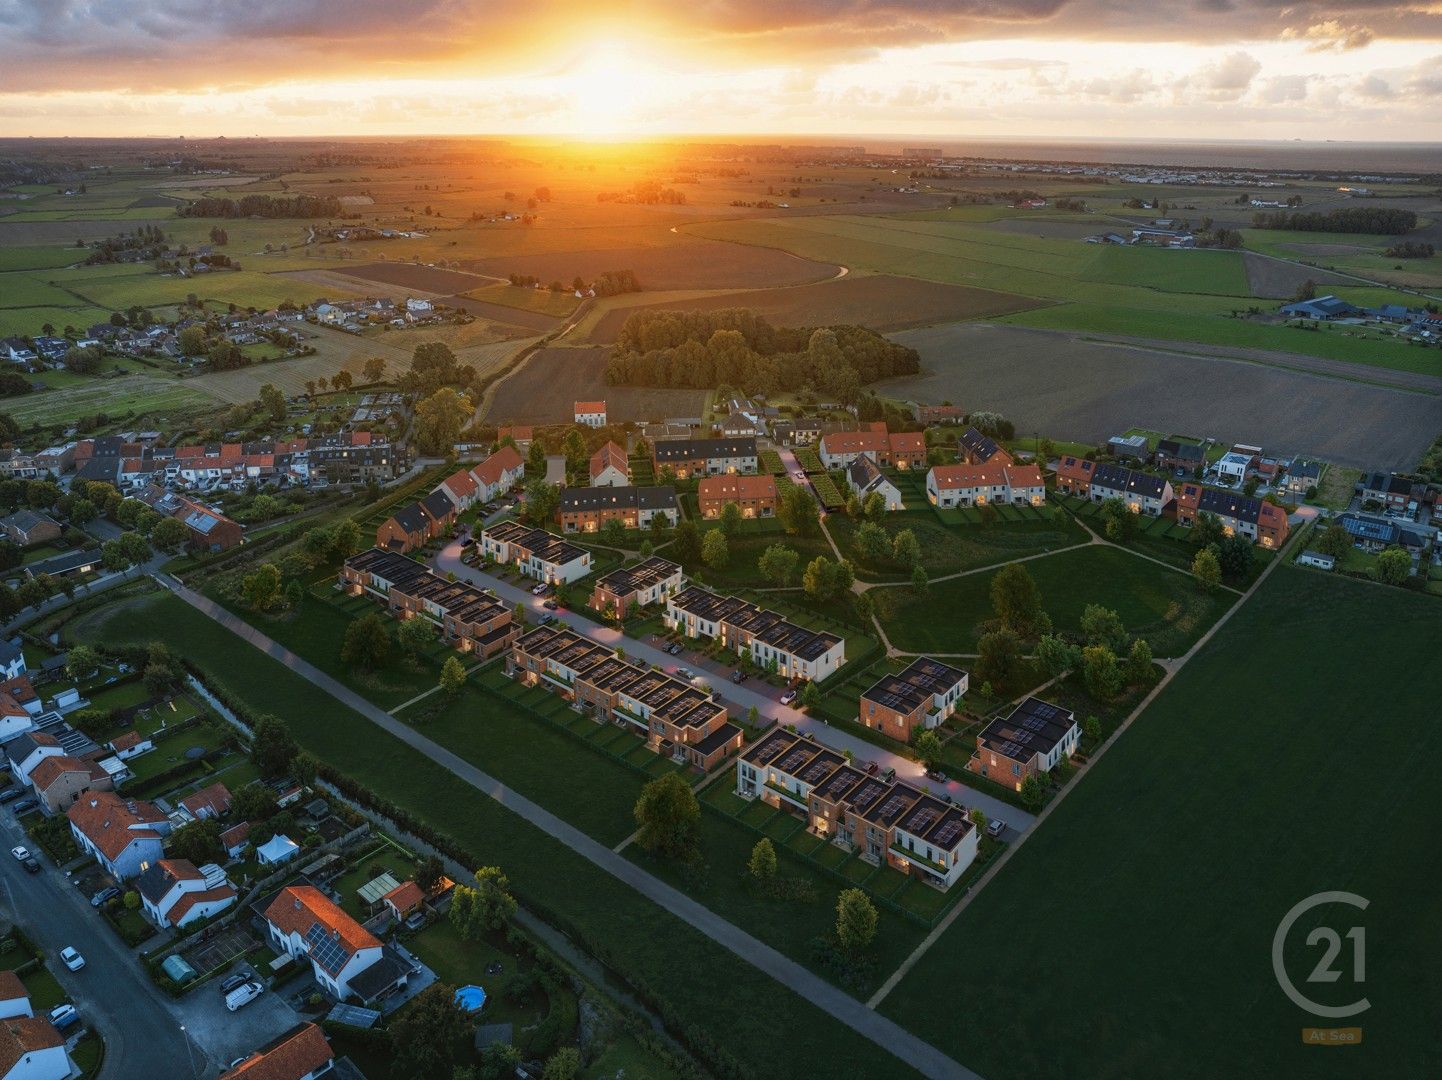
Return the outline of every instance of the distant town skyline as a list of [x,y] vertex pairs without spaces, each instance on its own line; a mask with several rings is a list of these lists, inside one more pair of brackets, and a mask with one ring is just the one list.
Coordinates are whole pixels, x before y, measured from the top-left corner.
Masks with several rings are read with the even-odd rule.
[[211,9],[180,1],[99,0],[48,5],[0,4],[0,130],[9,135],[163,136],[484,134],[613,137],[721,133],[926,135],[981,138],[1064,137],[1254,139],[1435,140],[1442,89],[1442,7],[1379,3],[1275,5],[1258,0],[1207,0],[1185,5],[1095,0],[1012,0],[938,7],[926,0],[765,3],[737,0],[679,9],[641,0],[605,12],[569,3],[469,3],[462,0],[289,0],[263,0]]

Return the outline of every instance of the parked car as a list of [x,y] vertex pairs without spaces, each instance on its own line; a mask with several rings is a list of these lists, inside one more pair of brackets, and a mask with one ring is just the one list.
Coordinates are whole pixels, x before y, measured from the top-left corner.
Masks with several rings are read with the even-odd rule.
[[78,971],[85,967],[85,961],[82,955],[73,947],[66,946],[60,953],[60,957],[66,968],[72,971]]
[[19,798],[24,794],[25,789],[21,787],[13,785],[0,792],[0,803],[7,803]]
[[796,480],[804,482],[806,479],[806,473],[802,470],[797,469],[793,475]]
[[38,808],[38,800],[32,796],[20,800],[14,803],[13,807],[13,811],[17,816],[23,814],[30,812]]
[[219,988],[223,996],[251,981],[254,975],[247,971],[242,971],[229,976],[222,981]]
[[532,595],[539,596],[544,594],[547,590],[548,586],[542,583],[532,587],[530,591]]
[[28,849],[23,846],[16,846],[11,849],[12,856],[18,861],[23,863],[27,859],[31,857]]
[[540,625],[548,625],[556,621],[556,616],[548,612],[538,619]]
[[744,672],[738,669],[738,670],[733,671],[730,677],[732,682],[736,684],[739,684],[745,680],[747,676]]
[[49,1011],[47,1019],[58,1030],[62,1030],[76,1023],[79,1018],[78,1013],[73,1004],[62,1004]]
[[232,1012],[236,1011],[258,998],[264,991],[263,987],[258,981],[250,980],[225,995],[225,1004],[227,1009]]
[[944,772],[934,769],[928,769],[925,774],[928,779],[936,782],[943,783],[947,782],[948,778]]
[[692,676],[692,672],[687,667],[678,667],[675,673],[677,677],[689,680]]
[[679,655],[683,650],[682,644],[678,642],[673,644],[666,650],[669,655]]
[[94,894],[90,899],[90,903],[93,908],[101,908],[109,901],[121,895],[121,891],[115,887],[106,887]]
[[553,611],[559,609],[559,604],[553,599],[548,599],[544,601],[542,605],[545,609]]
[[998,837],[1004,830],[1006,826],[1004,821],[997,819],[991,819],[986,826],[986,834],[992,837]]
[[793,688],[785,691],[780,698],[781,705],[790,705],[797,697],[797,691]]

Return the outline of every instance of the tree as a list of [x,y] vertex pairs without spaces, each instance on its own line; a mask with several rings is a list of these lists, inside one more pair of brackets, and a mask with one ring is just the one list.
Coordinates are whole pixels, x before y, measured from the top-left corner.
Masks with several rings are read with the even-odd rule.
[[868,522],[879,522],[884,518],[887,511],[886,499],[882,493],[877,490],[867,495],[862,504],[862,512]]
[[774,879],[777,871],[777,856],[772,840],[763,836],[753,847],[747,866],[749,874],[758,881],[768,882]]
[[1214,592],[1221,583],[1221,570],[1216,547],[1208,546],[1198,551],[1192,562],[1191,570],[1195,580],[1206,592]]
[[1044,635],[1038,642],[1036,649],[1036,656],[1046,674],[1051,677],[1058,677],[1078,666],[1081,659],[1081,649],[1054,635]]
[[800,485],[788,485],[782,492],[778,501],[777,515],[787,533],[793,535],[809,535],[817,530],[819,519],[819,515],[817,503],[806,488]]
[[97,509],[94,503],[89,498],[77,497],[71,502],[68,515],[69,524],[82,526],[94,520],[97,514]]
[[542,1075],[542,1080],[575,1080],[580,1075],[581,1061],[579,1049],[573,1046],[563,1046],[556,1050],[546,1062]]
[[1043,616],[1041,596],[1038,587],[1026,567],[1018,563],[1012,563],[1003,567],[992,579],[990,593],[994,613],[1003,627],[1022,637],[1030,637],[1039,629]]
[[920,564],[922,555],[921,548],[912,530],[904,529],[897,532],[892,541],[892,560],[904,566],[914,566]]
[[704,534],[702,547],[703,559],[706,565],[716,570],[721,570],[725,568],[729,560],[729,549],[725,533],[719,528],[712,527]]
[[625,524],[618,518],[610,518],[602,525],[598,534],[602,542],[614,547],[619,547],[625,540]]
[[837,905],[836,934],[839,945],[846,952],[854,956],[866,948],[874,940],[877,928],[878,916],[875,906],[865,892],[857,888],[849,888],[840,893]]
[[352,387],[354,381],[353,376],[350,371],[343,369],[332,375],[332,384],[336,390],[346,391]]
[[978,836],[984,835],[986,831],[989,821],[985,812],[979,807],[974,807],[967,812],[967,816],[977,831]]
[[929,578],[925,567],[919,562],[912,566],[911,577],[911,585],[913,592],[920,596],[924,596],[927,592],[929,587]]
[[304,588],[299,580],[293,578],[287,584],[284,591],[284,596],[287,607],[292,610],[298,609],[304,601],[305,594]]
[[384,619],[379,613],[371,612],[350,623],[346,632],[340,656],[342,661],[360,670],[372,670],[384,663],[389,653],[391,641]]
[[83,680],[97,670],[102,662],[99,654],[90,646],[82,644],[71,648],[66,657],[66,672],[69,677],[76,680]]
[[880,525],[868,521],[861,524],[856,530],[853,541],[858,557],[868,564],[875,565],[889,558],[892,552],[892,540]]
[[1214,512],[1202,511],[1196,516],[1191,529],[1191,538],[1195,544],[1203,548],[1219,544],[1225,536],[1224,528],[1220,519]]
[[389,1024],[394,1070],[398,1075],[412,1077],[448,1077],[457,1060],[457,1052],[470,1034],[470,1020],[454,998],[456,987],[438,981],[426,988],[401,1012]]
[[1130,651],[1128,665],[1128,677],[1132,683],[1139,684],[1151,683],[1153,676],[1153,653],[1149,644],[1144,638],[1137,638],[1133,643]]
[[693,565],[702,558],[702,542],[700,532],[695,522],[689,519],[680,521],[675,531],[675,538],[670,548],[675,560],[685,565]]
[[1255,560],[1255,555],[1252,544],[1246,537],[1239,534],[1224,539],[1219,546],[1218,554],[1219,564],[1224,577],[1231,580],[1239,580],[1245,578],[1250,572]]
[[1337,559],[1343,559],[1353,546],[1352,536],[1339,521],[1333,520],[1316,540],[1314,545],[1317,551],[1330,555]]
[[269,611],[278,604],[281,594],[281,573],[274,563],[265,563],[254,572],[245,576],[242,582],[242,592],[247,604],[255,611]]
[[854,579],[854,575],[849,564],[844,561],[834,561],[823,556],[818,556],[807,565],[802,578],[803,588],[812,599],[823,603],[831,600],[849,590]]
[[416,616],[400,622],[396,631],[398,641],[407,658],[414,662],[423,652],[437,640],[437,632],[434,624],[424,617]]
[[1117,544],[1124,544],[1130,541],[1137,531],[1137,514],[1130,510],[1120,497],[1106,499],[1102,504],[1099,516],[1104,523],[1104,533],[1106,538]]
[[1411,575],[1412,565],[1411,557],[1405,549],[1394,545],[1378,554],[1375,564],[1376,579],[1385,584],[1396,586],[1404,584]]
[[928,770],[937,768],[942,759],[943,747],[939,737],[934,730],[922,729],[916,735],[913,740],[913,747]]
[[499,867],[480,867],[475,873],[476,883],[474,887],[458,885],[453,899],[451,916],[462,936],[468,940],[478,940],[485,932],[503,930],[516,913],[518,905],[511,892],[508,878]]
[[205,352],[207,344],[207,338],[205,330],[202,326],[194,325],[185,328],[178,335],[177,343],[182,353],[187,356],[196,356]]
[[443,455],[450,452],[464,426],[474,414],[474,406],[468,396],[446,385],[419,403],[415,410],[415,436],[420,452],[436,455]]
[[1082,651],[1082,670],[1084,683],[1089,693],[1098,700],[1109,700],[1121,692],[1125,681],[1125,676],[1114,652],[1108,646],[1099,644],[1085,647]]
[[365,359],[362,370],[366,381],[372,383],[380,382],[384,376],[387,364],[385,357],[376,356]]
[[739,505],[734,502],[727,502],[723,506],[719,519],[722,531],[728,536],[734,535],[738,530],[742,521],[742,515]]
[[537,438],[532,440],[527,450],[526,465],[526,472],[530,475],[544,475],[546,464],[546,452],[544,444]]
[[995,686],[1006,686],[1015,675],[1022,656],[1022,639],[1013,631],[1004,627],[998,630],[983,634],[978,643],[979,656],[974,669],[974,675],[984,683],[990,683]]
[[164,552],[172,552],[187,540],[189,532],[184,523],[177,518],[171,517],[165,517],[152,528],[150,535],[150,541],[158,549]]
[[443,694],[448,698],[453,698],[458,695],[465,684],[467,679],[467,672],[457,656],[449,656],[443,664],[441,670],[438,684]]
[[1127,647],[1128,635],[1120,616],[1114,611],[1097,604],[1087,604],[1080,621],[1080,629],[1083,638],[1088,645],[1103,645],[1116,654],[1122,653]]
[[1040,809],[1046,799],[1046,786],[1038,773],[1030,773],[1023,780],[1019,792],[1020,796],[1026,808],[1034,812]]
[[263,779],[275,779],[286,777],[299,749],[284,722],[274,716],[266,715],[258,718],[252,729],[251,758]]
[[1087,738],[1094,743],[1101,737],[1101,724],[1099,718],[1094,714],[1089,714],[1085,720],[1083,726],[1083,731]]
[[417,885],[428,895],[434,892],[444,876],[444,866],[441,859],[436,854],[425,854],[416,865],[414,879]]
[[[252,822],[260,822],[272,816],[276,810],[276,795],[269,787],[261,784],[251,784],[244,787],[234,794],[233,805],[234,812],[239,819]],[[281,770],[280,775],[285,775],[289,767]],[[252,749],[252,759],[256,755]]]
[[758,559],[758,570],[765,579],[775,585],[783,587],[789,584],[799,559],[799,553],[794,549],[782,544],[774,544],[767,547]]
[[186,860],[200,866],[210,863],[219,863],[225,859],[225,851],[220,841],[221,828],[218,821],[212,818],[190,821],[174,830],[168,839],[168,854],[172,857]]
[[669,858],[689,860],[696,855],[699,842],[700,806],[692,789],[679,774],[672,772],[645,784],[633,811],[639,827],[637,841],[644,850]]
[[279,422],[285,418],[287,411],[287,407],[284,394],[272,384],[266,383],[259,388],[258,399],[262,407],[267,410],[273,420]]
[[534,524],[543,526],[549,523],[559,505],[560,493],[558,486],[546,483],[544,479],[539,477],[527,482],[525,486],[525,517]]

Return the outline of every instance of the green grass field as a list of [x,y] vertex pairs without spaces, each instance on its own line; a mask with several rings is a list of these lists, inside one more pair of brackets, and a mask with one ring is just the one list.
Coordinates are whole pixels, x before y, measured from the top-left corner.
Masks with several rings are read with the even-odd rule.
[[896,1059],[713,942],[396,739],[387,734],[170,595],[155,595],[84,615],[69,627],[78,640],[165,640],[201,666],[220,685],[257,709],[283,717],[303,747],[456,839],[483,864],[501,865],[526,903],[565,922],[575,936],[647,996],[662,1002],[672,1022],[687,1026],[762,1076],[775,1066],[771,1039],[778,1026],[787,1032],[788,1049],[818,1074],[853,1080],[914,1075]]
[[[1262,589],[1157,699],[885,1001],[881,1010],[993,1080],[1087,1076],[1095,1078],[1265,1076],[1278,1080],[1433,1075],[1440,1053],[1427,1037],[1438,993],[1435,967],[1424,961],[1442,942],[1442,916],[1426,898],[1442,887],[1438,861],[1416,856],[1442,812],[1442,789],[1421,764],[1442,753],[1442,728],[1431,721],[1442,685],[1435,654],[1435,600],[1280,566]],[[1366,913],[1329,905],[1302,922],[1287,939],[1287,970],[1313,999],[1334,1006],[1366,994],[1373,1008],[1353,1020],[1316,1019],[1290,1003],[1275,983],[1270,956],[1274,931],[1292,905],[1321,890],[1353,890],[1372,901]],[[1307,930],[1328,916],[1339,931],[1366,925],[1366,987],[1351,983],[1350,941],[1336,966],[1345,973],[1335,985],[1305,983],[1322,950],[1304,946]],[[1303,1047],[1300,1028],[1361,1025],[1365,1037],[1360,1047]],[[1357,660],[1382,655],[1396,677],[1369,678]]]
[[[1219,617],[1229,594],[1211,595],[1202,592],[1187,574],[1174,572],[1111,546],[1094,545],[1052,554],[1023,564],[1038,584],[1044,609],[1050,614],[1058,631],[1076,634],[1085,605],[1096,603],[1117,611],[1130,633],[1147,639],[1158,657],[1180,655]],[[918,597],[907,585],[886,591],[895,599],[884,625],[894,647],[911,652],[975,653],[982,624],[992,617],[990,584],[993,574],[979,573],[932,584],[925,596]]]
[[[1086,542],[1086,534],[1069,516],[1059,510],[1047,509],[1048,520],[998,521],[989,527],[977,524],[946,525],[938,521],[935,512],[929,508],[888,513],[880,525],[893,537],[902,530],[912,530],[922,550],[922,564],[932,578]],[[858,578],[865,581],[910,581],[910,570],[890,561],[873,566],[859,562],[853,539],[858,525],[842,514],[827,517],[826,526],[844,555],[856,561]]]

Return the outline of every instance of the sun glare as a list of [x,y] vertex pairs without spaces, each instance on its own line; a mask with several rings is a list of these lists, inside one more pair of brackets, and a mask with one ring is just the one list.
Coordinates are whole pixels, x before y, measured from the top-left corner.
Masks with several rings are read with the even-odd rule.
[[576,122],[577,133],[592,136],[628,134],[637,130],[638,120],[658,82],[657,76],[631,46],[621,41],[601,40],[590,45],[572,68],[568,77],[571,110]]

